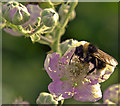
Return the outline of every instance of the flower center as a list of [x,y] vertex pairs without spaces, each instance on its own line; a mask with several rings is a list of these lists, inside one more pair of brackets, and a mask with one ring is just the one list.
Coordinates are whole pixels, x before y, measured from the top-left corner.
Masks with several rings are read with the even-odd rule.
[[85,78],[87,74],[90,70],[89,67],[89,63],[80,61],[78,56],[74,56],[71,61],[70,63],[66,68],[65,77],[66,75],[67,79],[73,83],[73,85],[76,84],[74,85],[78,84],[77,85],[81,82],[82,82],[84,78]]

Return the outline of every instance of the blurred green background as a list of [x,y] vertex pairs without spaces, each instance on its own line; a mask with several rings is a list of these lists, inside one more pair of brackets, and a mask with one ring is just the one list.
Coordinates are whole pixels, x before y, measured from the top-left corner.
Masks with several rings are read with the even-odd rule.
[[[34,104],[40,92],[48,92],[48,85],[51,81],[51,80],[43,68],[44,64],[44,61],[47,53],[50,49],[48,46],[39,44],[37,43],[33,44],[30,40],[29,38],[12,36],[7,33],[3,31],[2,34],[2,76],[3,82],[2,80],[3,94],[3,104],[12,103],[15,99],[17,97],[21,96],[24,100],[29,101],[29,102]],[[94,3],[93,2],[89,3],[88,2],[84,3],[83,2],[79,2],[78,6],[76,8],[76,17],[73,21],[69,22],[69,23],[66,29],[66,32],[62,38],[62,41],[71,38],[79,40],[85,40],[90,42],[96,45],[102,50],[114,57],[119,61],[118,56],[118,3],[102,3],[98,2]],[[103,91],[108,87],[113,84],[118,83],[118,70],[116,69],[115,71],[107,81],[101,84],[102,91]],[[72,103],[73,101],[72,99],[68,99],[65,103]]]

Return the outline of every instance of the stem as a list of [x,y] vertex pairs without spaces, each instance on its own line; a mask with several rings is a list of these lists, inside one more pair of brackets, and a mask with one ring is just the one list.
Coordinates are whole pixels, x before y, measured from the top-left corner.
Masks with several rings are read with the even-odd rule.
[[55,38],[56,36],[56,38],[52,47],[53,51],[55,52],[59,52],[61,55],[60,45],[61,33],[60,33],[66,26],[69,20],[70,13],[72,12],[77,5],[77,2],[71,2],[70,6],[70,10],[69,11],[66,15],[63,21],[60,25],[57,26],[56,33]]
[[[50,46],[50,45],[54,42],[45,37],[41,35],[38,36],[40,36],[40,40],[44,41],[45,42]],[[39,41],[38,40],[38,42],[39,42]]]
[[0,29],[3,29],[6,25],[6,23],[0,23]]
[[6,20],[6,25],[7,25],[15,29],[18,29],[17,26],[7,21]]
[[44,26],[43,24],[39,26],[36,30],[32,31],[28,31],[24,30],[24,29],[21,25],[17,26],[17,30],[22,33],[25,34],[25,37],[29,37],[36,33],[40,33],[40,29]]
[[[11,23],[4,19],[6,23],[6,25],[10,26],[10,27],[15,29],[19,31],[20,33],[25,34],[26,37],[30,37],[32,35],[36,33],[39,33],[41,28],[44,26],[43,24],[41,25],[35,30],[33,32],[24,30],[24,28],[20,25],[15,25]],[[54,42],[45,37],[41,35],[39,35],[42,41],[43,40],[45,43],[46,41],[46,44],[50,45]],[[39,42],[39,41],[38,40],[38,42]]]
[[69,16],[76,6],[77,6],[78,2],[71,2],[70,6],[70,10],[69,11],[66,15],[65,20],[64,18],[63,23],[61,27],[63,28],[67,25]]
[[0,18],[0,29],[2,29],[6,26],[6,22],[1,16]]

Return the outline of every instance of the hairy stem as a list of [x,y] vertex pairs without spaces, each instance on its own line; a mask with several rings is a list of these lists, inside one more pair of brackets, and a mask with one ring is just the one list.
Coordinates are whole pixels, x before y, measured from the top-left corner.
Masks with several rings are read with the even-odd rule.
[[70,10],[69,11],[66,15],[63,21],[60,25],[57,26],[55,38],[54,44],[53,44],[52,48],[54,52],[59,52],[61,55],[60,45],[61,33],[62,29],[63,31],[64,29],[68,23],[69,19],[69,17],[71,13],[77,5],[77,2],[71,2],[70,6]]
[[[40,33],[40,29],[44,26],[42,25],[40,25],[36,30],[32,31],[27,31],[20,25],[15,25],[11,23],[6,20],[5,21],[7,26],[8,26],[15,29],[21,33],[25,35],[25,37],[30,37],[30,36],[35,34],[36,33]],[[49,39],[41,35],[39,35],[42,41],[43,40],[45,43],[46,41],[46,44],[50,45],[54,42],[50,40]]]
[[[45,42],[46,42],[46,44],[50,45],[48,46],[52,45],[53,41],[52,41],[45,37],[41,35],[39,35],[40,39],[41,40]],[[40,42],[39,40],[38,42]]]

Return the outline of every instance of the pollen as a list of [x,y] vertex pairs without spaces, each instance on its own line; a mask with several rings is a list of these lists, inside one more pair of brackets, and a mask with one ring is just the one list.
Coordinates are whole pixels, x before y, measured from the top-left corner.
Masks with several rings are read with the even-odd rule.
[[64,92],[67,93],[69,95],[71,95],[71,92]]
[[73,96],[74,94],[74,92],[65,92],[66,94],[71,95]]
[[[82,84],[82,80],[84,84],[85,83],[86,83],[85,81],[84,83],[84,79],[85,79],[88,72],[90,71],[89,66],[90,64],[86,62],[87,63],[83,63],[83,62],[78,59],[80,58],[74,57],[73,57],[71,61],[72,62],[68,62],[71,64],[65,66],[65,70],[66,69],[64,76],[65,75],[68,80],[69,78],[70,83],[74,86],[72,87],[77,87],[81,82]],[[88,81],[87,82],[88,83],[92,83],[91,82],[90,80]]]
[[89,72],[89,64],[87,63],[80,62],[80,60],[76,57],[75,58],[74,57],[68,67],[70,68],[68,69],[70,73],[73,78],[77,78],[83,76],[83,75],[87,75],[87,72]]
[[51,71],[52,71],[50,67],[47,68]]

